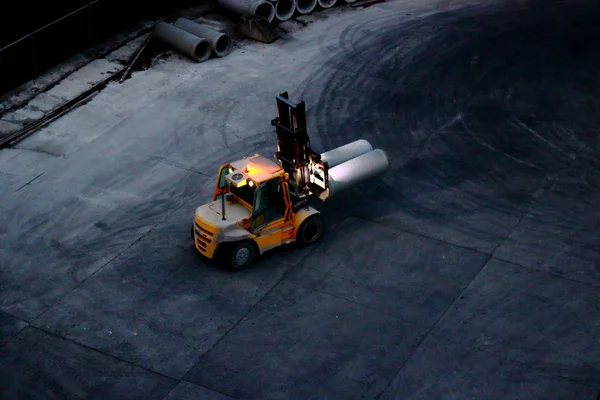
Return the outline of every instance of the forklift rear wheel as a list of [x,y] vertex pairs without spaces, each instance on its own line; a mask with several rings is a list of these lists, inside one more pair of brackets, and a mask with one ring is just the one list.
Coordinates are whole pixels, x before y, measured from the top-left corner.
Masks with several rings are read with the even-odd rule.
[[228,254],[227,261],[228,267],[233,270],[240,270],[248,267],[253,261],[257,253],[256,248],[252,242],[246,241],[242,241],[229,245],[231,246],[228,250]]
[[300,246],[304,246],[312,244],[316,242],[321,238],[323,234],[324,226],[323,220],[320,214],[315,214],[306,219],[301,225],[298,231],[297,236],[297,241]]

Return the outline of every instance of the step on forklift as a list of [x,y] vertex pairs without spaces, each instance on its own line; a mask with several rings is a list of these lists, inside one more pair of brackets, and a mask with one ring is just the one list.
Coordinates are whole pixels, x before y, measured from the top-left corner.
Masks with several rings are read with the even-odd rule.
[[315,153],[311,148],[306,126],[305,102],[294,103],[289,100],[288,92],[276,96],[277,117],[271,121],[277,135],[278,150],[272,159],[258,154],[222,165],[219,169],[212,202],[196,208],[192,236],[196,250],[209,259],[217,259],[233,270],[238,270],[248,267],[259,254],[291,242],[305,247],[316,242],[323,236],[324,224],[321,213],[310,205],[314,198],[324,201],[344,190],[384,173],[390,166],[387,155],[381,149],[373,149],[368,141],[361,139],[322,154]]

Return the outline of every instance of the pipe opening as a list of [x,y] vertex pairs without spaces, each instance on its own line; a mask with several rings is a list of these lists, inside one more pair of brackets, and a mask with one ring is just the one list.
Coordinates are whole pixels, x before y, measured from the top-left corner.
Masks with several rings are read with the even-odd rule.
[[320,7],[325,9],[333,7],[337,2],[337,0],[318,0],[318,3]]
[[266,18],[268,22],[272,22],[276,14],[274,5],[272,3],[268,2],[264,2],[259,5],[256,9],[255,14]]
[[279,21],[285,21],[290,19],[293,15],[295,11],[296,7],[296,0],[278,0],[275,7],[275,15]]
[[232,46],[232,42],[231,38],[227,35],[221,35],[217,40],[215,44],[215,54],[220,57],[227,55],[230,51]]
[[311,12],[315,9],[317,4],[317,0],[297,0],[297,9],[299,13],[303,14],[307,14]]
[[194,54],[193,58],[198,62],[202,62],[208,59],[210,56],[212,49],[210,43],[206,40],[200,40],[194,49]]

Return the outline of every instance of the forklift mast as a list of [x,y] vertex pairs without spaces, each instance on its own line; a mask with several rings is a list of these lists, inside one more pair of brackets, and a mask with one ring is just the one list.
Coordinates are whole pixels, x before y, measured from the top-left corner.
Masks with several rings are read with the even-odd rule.
[[278,114],[276,118],[271,121],[271,125],[275,126],[277,135],[278,147],[275,157],[280,161],[285,172],[289,174],[290,191],[297,201],[304,199],[308,200],[313,194],[327,188],[328,164],[321,161],[321,155],[314,152],[311,148],[306,126],[306,118],[305,105],[303,101],[297,104],[290,102],[287,91],[276,97]]

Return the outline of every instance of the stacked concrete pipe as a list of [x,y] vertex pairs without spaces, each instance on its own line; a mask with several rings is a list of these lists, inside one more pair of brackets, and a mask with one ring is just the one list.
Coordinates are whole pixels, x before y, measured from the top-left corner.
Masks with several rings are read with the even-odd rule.
[[264,0],[217,0],[219,5],[241,15],[257,15],[265,17],[271,23],[275,17],[275,7],[271,2]]
[[153,36],[183,54],[198,62],[203,62],[209,58],[212,50],[210,42],[205,39],[192,34],[174,26],[164,22],[160,22],[153,28]]
[[295,0],[297,1],[296,8],[298,12],[299,13],[304,15],[310,13],[316,8],[317,4],[317,0]]
[[318,0],[318,3],[321,8],[326,9],[333,7],[337,2],[337,0]]
[[223,57],[229,54],[232,48],[232,41],[230,36],[224,33],[219,32],[204,24],[200,24],[184,18],[180,18],[175,21],[174,26],[199,37],[208,40],[211,44],[213,53],[218,57]]
[[273,4],[275,4],[275,17],[277,20],[282,22],[291,19],[294,14],[296,10],[297,4],[297,0],[272,0]]

